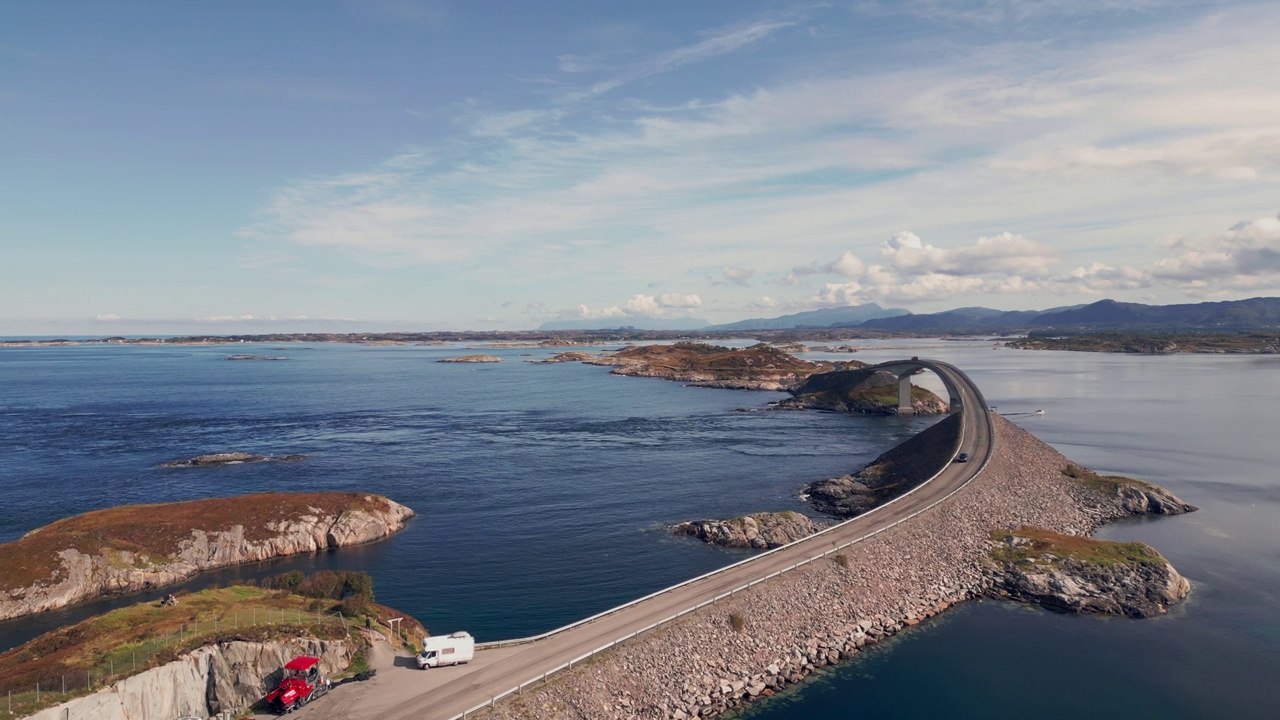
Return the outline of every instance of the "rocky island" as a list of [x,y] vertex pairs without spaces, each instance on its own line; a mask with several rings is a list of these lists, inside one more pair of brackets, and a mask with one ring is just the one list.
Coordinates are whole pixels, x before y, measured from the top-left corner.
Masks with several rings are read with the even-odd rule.
[[294,462],[305,459],[306,455],[298,454],[290,454],[274,456],[243,452],[226,452],[199,455],[194,457],[164,462],[159,466],[172,468],[181,467],[203,467],[262,462]]
[[300,553],[314,552],[382,539],[402,529],[414,511],[382,496],[359,493],[267,493],[162,504],[124,506],[76,515],[29,532],[19,540],[0,545],[0,620],[62,607],[100,595],[125,593],[175,583],[205,570]]
[[[898,378],[894,374],[865,368],[863,363],[855,361],[844,364],[846,368],[812,375],[790,390],[794,397],[774,403],[773,407],[781,409],[817,409],[841,412],[876,414],[896,414],[898,410]],[[912,406],[916,415],[944,414],[948,409],[947,403],[925,387],[912,386]]]
[[685,522],[673,526],[672,530],[675,534],[695,537],[711,544],[734,548],[771,549],[796,541],[826,527],[829,523],[814,520],[798,512],[791,511],[757,513],[727,520],[701,520]]
[[482,354],[471,355],[441,359],[436,362],[443,363],[495,363],[502,362],[501,358],[492,355]]
[[812,374],[837,369],[834,363],[813,363],[798,359],[779,348],[763,343],[740,349],[694,342],[679,342],[669,345],[630,346],[608,356],[584,361],[589,364],[615,366],[611,374],[640,377],[650,377],[679,381],[698,387],[779,391],[796,385]]

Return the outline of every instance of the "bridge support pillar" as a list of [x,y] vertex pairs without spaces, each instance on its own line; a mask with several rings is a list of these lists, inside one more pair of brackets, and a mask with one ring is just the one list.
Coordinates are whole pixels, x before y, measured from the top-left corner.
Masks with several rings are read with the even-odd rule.
[[914,411],[911,394],[912,387],[910,379],[910,373],[899,377],[898,398],[898,409],[897,411],[899,415],[913,415]]

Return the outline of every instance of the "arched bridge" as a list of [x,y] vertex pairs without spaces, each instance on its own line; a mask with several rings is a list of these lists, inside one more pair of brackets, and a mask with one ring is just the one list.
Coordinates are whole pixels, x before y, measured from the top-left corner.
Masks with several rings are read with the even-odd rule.
[[[949,459],[961,452],[969,453],[970,462],[949,464],[913,490],[871,511],[786,546],[756,556],[553,631],[530,638],[482,644],[471,664],[422,672],[404,667],[387,668],[363,686],[371,686],[359,704],[341,717],[356,720],[447,720],[465,717],[549,675],[570,668],[600,652],[681,617],[687,613],[858,542],[914,517],[949,498],[982,472],[993,452],[994,425],[982,394],[963,371],[942,361],[913,358],[870,366],[897,374],[909,408],[909,377],[926,369],[939,375],[950,396],[951,412],[961,414],[961,441]],[[301,717],[325,718],[326,703],[301,709]],[[335,688],[335,701],[343,696],[344,688]]]
[[981,392],[964,373],[953,365],[940,361],[913,357],[908,360],[897,360],[864,367],[862,370],[887,372],[898,376],[899,381],[898,398],[898,414],[905,415],[914,413],[911,398],[911,377],[925,370],[933,371],[941,380],[948,391],[950,412],[954,414],[962,412],[965,406],[965,398],[969,397],[969,402],[977,402],[981,409],[988,410]]

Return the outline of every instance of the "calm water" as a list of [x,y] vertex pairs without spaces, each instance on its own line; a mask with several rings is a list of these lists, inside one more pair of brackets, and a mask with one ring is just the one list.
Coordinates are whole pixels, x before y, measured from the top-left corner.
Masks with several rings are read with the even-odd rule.
[[[302,567],[360,567],[373,573],[379,600],[412,613],[436,632],[467,628],[483,639],[538,633],[743,557],[664,534],[663,526],[681,519],[803,507],[793,496],[804,482],[852,470],[929,422],[816,413],[735,412],[764,405],[772,394],[685,388],[676,383],[609,376],[605,367],[525,364],[522,350],[488,350],[506,362],[479,366],[435,364],[458,347],[262,346],[226,348],[16,348],[0,350],[0,455],[7,496],[0,508],[0,541],[61,517],[99,507],[270,490],[370,489],[409,505],[420,514],[404,533],[377,545],[210,574],[202,583]],[[990,343],[910,342],[858,355],[868,362],[916,354],[944,359],[966,369],[1000,410],[1084,465],[1159,482],[1203,509],[1192,516],[1112,525],[1102,535],[1151,542],[1197,585],[1191,600],[1167,616],[1146,622],[1074,618],[987,602],[962,608],[749,713],[751,719],[881,717],[1278,717],[1280,659],[1280,485],[1274,402],[1280,395],[1280,357],[1141,357],[992,350]],[[159,469],[164,460],[225,450],[309,454],[305,462],[190,469]],[[7,645],[86,609],[0,624],[0,642]],[[290,362],[227,362],[230,351],[289,356]]]

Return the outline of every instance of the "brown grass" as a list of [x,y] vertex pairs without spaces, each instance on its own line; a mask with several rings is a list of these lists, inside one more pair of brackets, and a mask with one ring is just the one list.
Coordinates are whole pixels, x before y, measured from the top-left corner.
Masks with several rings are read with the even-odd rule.
[[347,510],[385,508],[386,498],[360,493],[263,493],[259,494],[172,503],[124,506],[90,512],[60,520],[31,532],[19,540],[0,545],[0,590],[14,590],[52,579],[61,567],[60,550],[73,549],[89,555],[105,555],[115,565],[125,564],[121,552],[149,556],[150,562],[146,563],[135,557],[133,564],[138,567],[164,563],[196,529],[211,532],[228,530],[237,525],[244,526],[246,538],[259,541],[275,535],[266,525],[311,514],[337,514]]
[[[1000,543],[992,554],[992,559],[999,563],[1011,563],[1028,562],[1051,565],[1061,560],[1070,559],[1101,566],[1130,565],[1160,565],[1167,561],[1153,548],[1141,542],[1122,543],[1072,535],[1067,535],[1040,528],[1024,527],[1015,531],[997,530],[991,533],[992,539]],[[1021,545],[1012,545],[1006,541],[1010,535],[1031,542]]]
[[764,344],[738,349],[700,343],[683,342],[670,345],[652,345],[627,347],[614,355],[619,358],[643,361],[649,365],[685,372],[709,372],[745,379],[753,379],[758,376],[772,377],[781,374],[791,374],[802,377],[832,369],[834,365],[827,363],[813,363],[799,359],[775,347]]
[[[258,587],[234,586],[181,595],[178,606],[162,607],[156,602],[141,603],[116,610],[55,630],[0,655],[0,693],[13,692],[15,718],[37,710],[34,690],[38,682],[44,690],[38,707],[54,705],[115,681],[171,661],[192,649],[228,640],[264,641],[302,637],[333,639],[348,637],[355,643],[364,642],[357,630],[366,626],[365,617],[342,619],[334,616],[337,601],[324,601],[317,606],[315,599]],[[370,603],[368,613],[369,624],[389,635],[386,620],[403,616],[398,640],[416,649],[426,631],[418,621],[390,608]],[[64,682],[68,692],[61,693]]]

